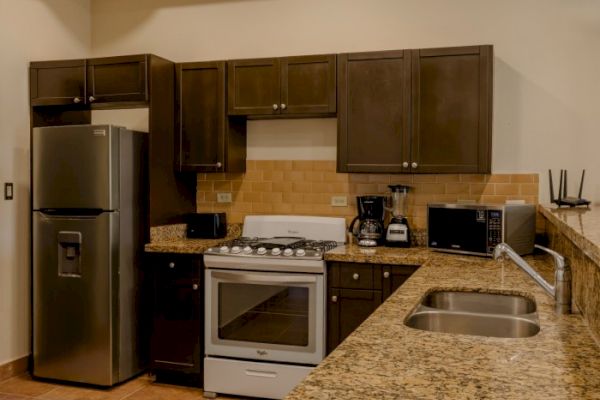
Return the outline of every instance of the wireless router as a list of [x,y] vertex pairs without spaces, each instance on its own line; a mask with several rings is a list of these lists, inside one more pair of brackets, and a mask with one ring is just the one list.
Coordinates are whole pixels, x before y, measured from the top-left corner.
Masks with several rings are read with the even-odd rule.
[[552,176],[552,172],[553,171],[549,170],[549,181],[551,202],[555,204],[559,207],[564,206],[574,207],[579,206],[589,206],[590,201],[582,198],[582,192],[585,174],[585,168],[582,172],[580,184],[579,189],[578,197],[567,196],[567,170],[560,169],[560,177],[558,194],[558,198],[554,198],[554,188]]

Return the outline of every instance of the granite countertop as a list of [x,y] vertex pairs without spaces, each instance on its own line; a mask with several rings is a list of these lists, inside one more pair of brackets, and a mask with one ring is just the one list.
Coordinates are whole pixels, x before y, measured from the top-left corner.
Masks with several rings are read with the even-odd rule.
[[600,205],[592,205],[588,208],[579,207],[577,208],[558,208],[555,206],[545,206],[539,205],[539,212],[555,224],[563,234],[576,244],[588,257],[596,263],[600,265]]
[[[421,263],[421,268],[287,396],[286,400],[330,399],[600,399],[600,349],[580,315],[558,315],[553,312],[553,300],[534,281],[511,262],[497,262],[486,258],[442,254],[423,249],[398,249],[378,248],[370,255],[353,245],[325,254],[328,260],[398,264]],[[534,337],[520,339],[498,338],[429,332],[408,328],[403,322],[425,293],[435,288],[468,290],[477,289],[516,293],[536,298],[541,329]],[[550,257],[544,255],[526,257],[547,279],[551,277],[553,268]]]

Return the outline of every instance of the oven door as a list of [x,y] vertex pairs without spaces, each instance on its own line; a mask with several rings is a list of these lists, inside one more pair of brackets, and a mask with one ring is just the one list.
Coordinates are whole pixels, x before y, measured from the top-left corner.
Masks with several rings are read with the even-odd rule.
[[324,357],[325,330],[324,325],[324,279],[322,274],[284,273],[210,269],[206,272],[205,308],[206,306],[205,340],[206,354],[210,356],[220,356],[256,360],[277,361],[301,364],[317,365]]

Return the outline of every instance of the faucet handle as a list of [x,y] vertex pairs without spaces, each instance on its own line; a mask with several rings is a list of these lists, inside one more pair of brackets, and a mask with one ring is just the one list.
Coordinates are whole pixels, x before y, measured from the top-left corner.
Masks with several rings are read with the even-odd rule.
[[556,269],[561,270],[565,270],[563,269],[568,268],[568,264],[566,258],[559,253],[553,250],[537,244],[535,244],[534,247],[543,251],[549,254],[553,257],[555,263]]

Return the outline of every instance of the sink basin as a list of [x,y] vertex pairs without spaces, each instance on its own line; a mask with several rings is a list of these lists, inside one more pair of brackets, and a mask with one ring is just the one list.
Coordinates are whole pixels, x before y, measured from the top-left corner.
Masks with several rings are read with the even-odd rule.
[[427,295],[405,321],[405,325],[417,329],[438,332],[506,338],[524,338],[536,335],[540,329],[536,309],[535,301],[520,295],[456,291],[436,291]]
[[464,311],[477,313],[514,315],[525,314],[536,312],[536,303],[529,298],[518,295],[499,294],[474,292],[448,291],[435,291],[426,296],[420,304],[430,307],[443,310],[458,311]]

